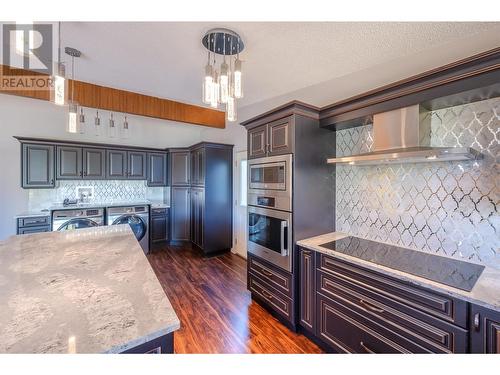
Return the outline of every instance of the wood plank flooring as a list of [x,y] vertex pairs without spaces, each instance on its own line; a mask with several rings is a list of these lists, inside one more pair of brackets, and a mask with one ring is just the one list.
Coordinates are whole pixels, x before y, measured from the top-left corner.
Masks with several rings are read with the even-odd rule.
[[181,322],[181,329],[175,333],[174,353],[320,353],[321,349],[304,336],[292,332],[251,299],[246,287],[246,261],[242,258],[230,253],[211,258],[205,258],[189,245],[177,246],[167,245],[147,256],[173,306]]

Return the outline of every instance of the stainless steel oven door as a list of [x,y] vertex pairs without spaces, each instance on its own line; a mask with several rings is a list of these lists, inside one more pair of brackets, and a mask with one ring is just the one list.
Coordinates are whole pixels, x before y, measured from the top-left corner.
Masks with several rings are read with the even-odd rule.
[[292,251],[293,247],[292,224],[292,213],[257,207],[248,206],[248,251],[253,254],[262,258],[290,272],[292,271]]
[[271,190],[286,191],[291,189],[292,154],[282,155],[249,160],[249,171],[248,176],[249,182],[248,189]]

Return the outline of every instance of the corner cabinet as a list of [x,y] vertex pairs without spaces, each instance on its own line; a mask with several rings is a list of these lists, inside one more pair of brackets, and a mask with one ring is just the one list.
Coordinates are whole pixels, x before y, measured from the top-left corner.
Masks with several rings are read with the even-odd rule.
[[184,186],[190,185],[191,170],[190,167],[190,150],[184,150],[180,151],[176,150],[175,151],[171,151],[170,156],[171,166],[170,164],[171,181],[171,185]]
[[285,118],[271,122],[267,124],[248,130],[248,158],[256,158],[286,154],[293,152],[292,138],[293,130],[293,121],[292,117],[285,117]]
[[46,144],[24,143],[21,146],[22,154],[22,158],[21,162],[22,168],[21,184],[22,188],[53,188],[55,184],[54,162],[55,158],[55,146]]
[[494,311],[475,305],[471,305],[470,313],[471,325],[471,331],[470,335],[471,339],[471,350],[473,353],[496,354],[500,354],[500,311]]
[[190,209],[191,201],[190,196],[191,192],[191,188],[186,186],[171,186],[171,234],[172,232],[171,240],[176,241],[190,241],[190,225],[191,215]]

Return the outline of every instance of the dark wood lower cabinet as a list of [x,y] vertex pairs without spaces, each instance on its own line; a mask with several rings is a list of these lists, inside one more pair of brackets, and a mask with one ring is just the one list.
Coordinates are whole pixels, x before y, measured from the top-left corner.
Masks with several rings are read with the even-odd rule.
[[471,348],[473,353],[500,354],[500,312],[495,311],[471,304],[470,308],[471,340]]
[[169,208],[151,208],[150,229],[150,244],[152,248],[153,246],[166,243],[169,239]]
[[500,312],[473,305],[462,299],[441,294],[409,283],[331,256],[306,249],[299,248],[298,264],[299,324],[300,330],[317,342],[327,351],[349,353],[500,353]]
[[251,293],[253,298],[266,308],[269,312],[294,331],[296,330],[296,300],[293,274],[281,269],[262,259],[248,253],[247,265],[248,263],[247,284],[247,288]]

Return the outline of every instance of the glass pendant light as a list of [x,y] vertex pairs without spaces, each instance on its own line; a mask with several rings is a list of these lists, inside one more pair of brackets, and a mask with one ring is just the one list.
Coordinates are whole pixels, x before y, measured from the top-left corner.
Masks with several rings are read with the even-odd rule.
[[203,81],[203,84],[202,89],[203,87],[202,97],[203,103],[208,104],[212,103],[211,102],[212,87],[213,79],[213,71],[212,67],[210,63],[210,51],[208,54],[208,59],[207,64],[205,67],[205,73]]
[[77,50],[70,47],[66,47],[65,52],[72,57],[72,72],[71,76],[72,80],[71,87],[71,99],[69,103],[68,110],[67,126],[66,128],[67,132],[71,133],[75,133],[79,132],[78,126],[79,124],[78,107],[78,103],[74,99],[74,57],[80,57],[81,52]]
[[234,96],[236,98],[241,98],[243,97],[242,76],[242,63],[238,56],[235,61],[234,68],[233,78]]
[[225,61],[221,64],[221,72],[219,80],[220,80],[220,102],[223,103],[227,103],[229,94],[229,70],[228,66]]
[[123,139],[128,139],[129,137],[129,124],[127,120],[127,116],[125,114],[122,130],[121,135]]
[[94,135],[96,136],[100,136],[101,134],[101,123],[99,115],[98,110],[96,112],[96,116],[94,122]]
[[218,72],[215,70],[213,78],[212,89],[211,98],[211,102],[210,104],[212,108],[218,108],[218,104],[220,100],[219,95],[219,81]]
[[72,102],[70,102],[68,108],[67,125],[66,130],[69,134],[70,133],[74,134],[78,132],[78,107],[76,103]]
[[110,113],[110,116],[108,130],[108,136],[111,138],[115,138],[116,136],[116,129],[115,122],[113,117],[113,113]]
[[229,96],[227,100],[226,115],[226,119],[231,122],[236,121],[237,117],[236,108],[236,101],[234,97],[233,96]]
[[61,22],[59,22],[58,27],[58,61],[54,64],[53,69],[53,74],[51,80],[53,87],[50,91],[51,96],[51,100],[54,104],[62,106],[67,104],[68,98],[68,82],[65,76],[65,65],[61,61]]
[[79,124],[79,130],[80,134],[85,134],[86,129],[85,128],[85,117],[82,106],[81,108],[80,106]]

